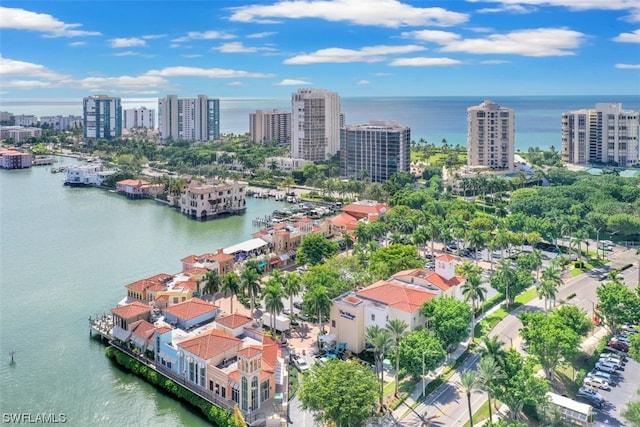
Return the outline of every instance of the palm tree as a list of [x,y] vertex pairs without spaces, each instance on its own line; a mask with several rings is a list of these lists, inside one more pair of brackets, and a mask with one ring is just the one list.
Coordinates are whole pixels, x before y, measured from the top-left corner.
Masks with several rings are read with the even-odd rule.
[[353,245],[353,239],[350,233],[346,232],[343,232],[342,235],[342,239],[345,247],[345,251],[348,251]]
[[226,296],[229,295],[230,297],[230,309],[231,315],[233,312],[233,299],[237,296],[240,291],[240,281],[236,273],[230,272],[225,274],[222,278],[222,282],[220,290],[221,293]]
[[546,286],[550,288],[545,290],[544,294],[548,296],[554,307],[555,304],[555,296],[557,292],[557,287],[563,283],[562,280],[560,270],[556,265],[550,265],[543,269],[541,281],[544,282],[549,282]]
[[380,378],[380,385],[379,404],[381,411],[383,407],[384,383],[384,378],[383,361],[386,354],[390,352],[393,346],[393,339],[389,331],[379,328],[377,325],[366,327],[364,338],[365,342],[370,346],[368,350],[373,351],[376,368],[379,372]]
[[471,275],[476,274],[482,274],[482,268],[475,265],[469,261],[464,261],[456,267],[456,271],[462,278],[468,279]]
[[320,334],[323,332],[323,315],[329,312],[331,305],[331,301],[327,293],[327,288],[322,285],[316,285],[305,295],[305,300],[311,312],[317,313],[318,317],[319,327]]
[[221,284],[221,279],[217,272],[218,271],[210,270],[202,277],[201,282],[203,286],[203,295],[212,295],[214,305],[215,305],[216,295],[220,290]]
[[478,249],[481,249],[485,247],[487,239],[486,235],[480,230],[476,229],[472,229],[466,234],[466,238],[469,244],[469,247],[474,248],[475,252],[475,260],[477,266],[478,264]]
[[302,285],[300,276],[298,272],[292,272],[287,275],[283,285],[284,294],[289,297],[290,307],[290,312],[293,316],[293,298],[299,294],[302,289]]
[[364,244],[368,243],[372,239],[372,235],[370,227],[366,223],[362,222],[358,222],[354,230],[354,235],[358,242]]
[[499,229],[496,234],[495,238],[495,242],[498,248],[500,249],[501,253],[501,258],[504,258],[504,249],[509,247],[510,242],[509,235],[508,231],[507,231],[503,229]]
[[404,337],[408,331],[408,325],[405,321],[398,319],[392,319],[387,323],[386,327],[395,343],[394,347],[395,351],[395,359],[396,364],[395,375],[395,383],[394,396],[398,397],[398,385],[399,365],[400,345],[401,341]]
[[472,306],[471,315],[472,313],[471,326],[471,336],[472,342],[474,341],[475,331],[475,324],[476,312],[480,304],[479,303],[484,301],[486,297],[487,289],[483,286],[481,277],[479,274],[473,273],[468,277],[466,281],[461,287],[462,294],[466,302],[471,302]]
[[[423,250],[427,241],[429,241],[429,236],[427,228],[424,226],[419,226],[412,234],[412,240],[414,244],[418,247],[418,250],[422,245],[423,246]],[[424,255],[424,250],[423,253]]]
[[514,285],[518,279],[517,275],[515,270],[511,268],[511,263],[508,259],[500,262],[498,267],[494,275],[491,279],[492,285],[494,280],[503,285],[505,289],[505,296],[506,302],[508,306],[512,304],[513,296],[510,292],[510,285]]
[[458,385],[467,396],[468,409],[470,418],[470,425],[473,426],[473,414],[471,404],[471,393],[479,389],[479,379],[477,375],[476,371],[471,370],[467,370],[461,373],[460,378]]
[[484,358],[490,357],[494,359],[499,366],[503,366],[506,353],[503,347],[505,344],[497,336],[489,337],[485,336],[482,340],[484,345],[479,348],[480,355]]
[[540,281],[540,268],[542,265],[542,254],[541,250],[535,249],[533,249],[531,253],[532,260],[534,261],[534,265],[536,266],[536,280]]
[[582,253],[581,248],[582,244],[586,242],[588,238],[588,234],[585,230],[581,229],[577,231],[576,232],[574,236],[574,242],[577,248],[577,252],[578,258],[582,263],[583,258],[582,257]]
[[624,277],[618,272],[614,270],[612,270],[607,274],[606,278],[609,282],[613,284],[620,285],[624,284]]
[[259,268],[256,261],[251,260],[246,263],[245,268],[242,272],[240,277],[242,290],[250,297],[250,315],[253,319],[255,306],[255,301],[261,289]]
[[492,418],[491,407],[491,388],[494,381],[503,378],[504,375],[500,366],[492,356],[483,356],[480,360],[477,366],[478,372],[478,377],[481,389],[487,392],[489,412],[489,421],[491,422]]
[[544,280],[540,281],[536,287],[536,292],[539,298],[544,298],[545,302],[545,311],[548,311],[548,306],[550,301],[554,300],[557,293],[557,289],[555,285],[551,280]]
[[270,323],[270,329],[275,336],[276,316],[283,310],[284,306],[282,300],[284,294],[281,283],[278,279],[270,278],[264,292],[264,299],[265,309],[271,314]]

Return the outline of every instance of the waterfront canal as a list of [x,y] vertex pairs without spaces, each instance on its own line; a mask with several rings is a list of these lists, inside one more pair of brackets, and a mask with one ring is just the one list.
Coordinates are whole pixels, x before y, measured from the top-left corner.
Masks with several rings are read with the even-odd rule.
[[[180,259],[188,255],[214,251],[250,238],[255,230],[251,221],[285,205],[272,199],[247,199],[247,214],[205,222],[190,220],[175,210],[147,200],[129,200],[122,196],[95,188],[71,188],[62,185],[63,174],[53,174],[47,165],[26,170],[0,172],[0,413],[64,414],[68,426],[117,426],[128,425],[151,426],[209,426],[204,419],[173,399],[162,395],[143,381],[122,372],[105,358],[103,345],[89,338],[89,316],[109,311],[125,294],[125,284],[161,272],[176,273],[181,269]],[[78,163],[73,159],[63,159],[52,167]],[[15,351],[15,363],[11,364],[10,351]]]

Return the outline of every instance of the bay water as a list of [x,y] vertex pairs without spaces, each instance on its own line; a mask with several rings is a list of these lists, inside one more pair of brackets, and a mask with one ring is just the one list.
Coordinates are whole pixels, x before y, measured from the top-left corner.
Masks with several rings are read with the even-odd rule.
[[[126,295],[125,284],[162,272],[173,274],[181,270],[180,259],[189,255],[210,252],[249,239],[255,230],[251,221],[284,206],[272,199],[247,199],[247,213],[200,223],[189,219],[173,209],[148,200],[129,200],[123,196],[97,188],[72,188],[62,185],[63,174],[52,174],[49,166],[14,171],[0,170],[0,412],[4,423],[14,414],[58,414],[63,414],[69,426],[203,426],[208,424],[201,416],[175,400],[162,394],[142,380],[123,372],[111,364],[104,354],[105,345],[89,337],[89,316],[106,313]],[[60,158],[55,167],[77,163],[75,159]],[[15,363],[10,363],[12,350]]]

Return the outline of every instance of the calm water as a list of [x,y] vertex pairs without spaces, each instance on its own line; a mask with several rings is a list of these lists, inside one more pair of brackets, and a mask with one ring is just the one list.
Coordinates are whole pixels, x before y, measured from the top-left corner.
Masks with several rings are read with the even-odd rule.
[[[586,108],[594,108],[597,102],[621,102],[625,110],[640,111],[640,94],[636,88],[627,95],[541,96],[500,96],[472,97],[373,97],[341,98],[341,106],[348,124],[367,123],[371,120],[394,120],[411,127],[412,139],[416,141],[423,139],[432,143],[439,143],[445,138],[449,144],[466,146],[466,112],[468,107],[477,105],[488,99],[515,110],[516,120],[516,148],[525,151],[530,147],[549,148],[553,146],[559,151],[561,147],[561,113],[568,111]],[[290,98],[275,99],[221,99],[221,132],[243,134],[249,130],[249,113],[259,109],[278,109],[290,112]],[[82,99],[0,99],[0,110],[12,112],[16,114],[53,115],[82,114]],[[157,98],[140,98],[136,99],[123,99],[123,108],[145,107],[157,110]]]
[[[68,188],[62,185],[62,174],[51,174],[46,166],[22,171],[0,171],[0,413],[64,413],[70,426],[121,426],[125,425],[158,426],[208,426],[203,419],[172,399],[163,396],[147,384],[112,367],[104,355],[104,345],[89,339],[88,317],[109,310],[125,295],[124,284],[161,272],[176,273],[181,269],[180,259],[188,255],[214,251],[250,238],[253,218],[266,215],[283,204],[272,200],[248,199],[247,214],[206,222],[196,222],[167,207],[157,205],[151,201],[132,201],[118,195],[97,189]],[[10,364],[9,350],[15,350],[15,365]],[[76,163],[71,159],[63,159],[56,165]]]

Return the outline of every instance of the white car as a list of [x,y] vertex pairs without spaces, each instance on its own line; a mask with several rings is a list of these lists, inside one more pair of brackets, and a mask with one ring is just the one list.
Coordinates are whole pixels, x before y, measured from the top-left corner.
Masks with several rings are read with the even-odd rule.
[[618,369],[617,365],[611,362],[610,362],[602,361],[604,362],[599,362],[595,364],[595,368],[606,373],[613,373]]
[[595,369],[591,371],[585,376],[588,378],[592,378],[597,377],[607,382],[611,385],[615,385],[616,383],[610,374],[602,371],[596,370]]
[[602,379],[597,377],[588,377],[583,380],[583,385],[600,389],[605,390],[610,390],[610,386],[609,383]]
[[612,353],[601,353],[599,357],[599,361],[608,361],[616,363],[617,365],[621,366],[625,365],[625,362],[622,357],[619,356]]
[[309,365],[307,363],[305,359],[299,356],[297,356],[293,358],[293,360],[294,364],[299,371],[303,372],[309,369]]

